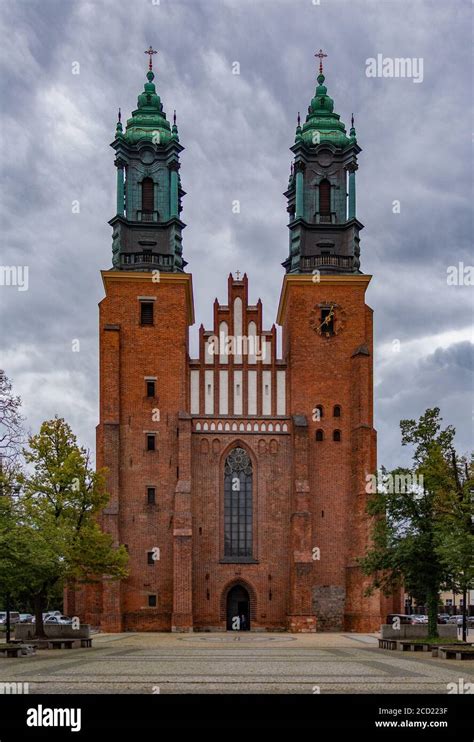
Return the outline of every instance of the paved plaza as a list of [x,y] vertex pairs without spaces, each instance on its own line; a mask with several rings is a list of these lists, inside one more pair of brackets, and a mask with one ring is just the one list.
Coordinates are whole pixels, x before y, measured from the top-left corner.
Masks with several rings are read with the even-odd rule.
[[378,649],[376,635],[334,633],[308,634],[229,633],[182,634],[146,633],[101,634],[95,636],[91,649],[38,651],[34,657],[0,660],[0,681],[29,683],[29,693],[217,693],[324,693],[447,693],[447,682],[474,682],[474,666],[468,662],[438,660],[425,653],[403,653]]

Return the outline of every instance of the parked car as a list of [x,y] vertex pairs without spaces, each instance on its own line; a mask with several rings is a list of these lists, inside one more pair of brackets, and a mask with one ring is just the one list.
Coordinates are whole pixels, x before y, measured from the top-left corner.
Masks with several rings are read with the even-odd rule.
[[420,614],[413,614],[411,617],[411,621],[412,625],[425,624],[429,623],[428,622],[428,618],[426,615]]
[[[462,614],[458,615],[452,616],[449,618],[448,623],[451,624],[455,624],[459,627],[461,627],[462,626],[463,618]],[[467,616],[466,618],[467,626],[470,627],[474,627],[474,616]]]
[[[52,612],[44,612],[42,615],[43,619],[43,623],[45,622],[47,618],[49,618],[53,616],[58,616],[62,615],[60,611],[56,611]],[[36,616],[33,616],[31,620],[32,624],[36,622]]]
[[28,613],[20,613],[20,623],[31,623],[33,618],[34,618],[32,614]]
[[51,615],[45,619],[44,623],[48,625],[54,624],[57,625],[65,625],[72,624],[73,620],[67,616],[59,615],[60,616],[55,615]]
[[[15,611],[10,611],[10,624],[17,623],[20,621],[20,616],[19,612]],[[6,624],[7,616],[7,615],[6,611],[0,611],[0,624]]]
[[450,617],[450,614],[438,614],[438,623],[441,624],[446,624],[448,621]]

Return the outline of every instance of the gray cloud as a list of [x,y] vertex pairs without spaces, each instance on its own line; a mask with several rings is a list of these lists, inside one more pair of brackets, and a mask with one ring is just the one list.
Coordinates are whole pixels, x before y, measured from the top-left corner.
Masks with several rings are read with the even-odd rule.
[[[114,213],[115,168],[109,144],[113,137],[118,106],[128,116],[144,83],[145,50],[151,42],[159,49],[157,87],[169,117],[176,107],[183,152],[181,173],[186,195],[184,202],[184,250],[194,282],[197,324],[211,325],[213,295],[225,302],[228,271],[239,269],[249,274],[251,302],[262,297],[266,326],[274,323],[288,243],[285,197],[297,111],[304,113],[315,90],[315,48],[324,47],[329,54],[325,67],[327,88],[345,124],[354,110],[361,153],[357,178],[358,216],[366,226],[362,234],[362,269],[374,275],[367,298],[375,311],[376,355],[376,411],[380,461],[390,466],[401,460],[398,419],[419,416],[427,406],[440,405],[446,421],[456,425],[461,451],[471,444],[471,417],[466,400],[465,342],[472,320],[472,286],[447,286],[446,272],[449,265],[470,264],[472,188],[469,169],[471,140],[470,2],[322,0],[318,7],[309,0],[279,0],[256,3],[245,0],[135,0],[71,0],[2,0],[1,88],[2,264],[30,266],[30,291],[0,288],[0,307],[3,327],[0,363],[13,379],[32,428],[57,412],[70,420],[83,442],[93,448],[97,409],[97,304],[104,295],[99,270],[111,265],[111,233],[107,221]],[[365,60],[379,52],[387,56],[424,57],[424,81],[365,77]],[[241,200],[241,214],[231,214],[234,199]],[[230,74],[233,61],[240,62],[241,75]],[[391,212],[394,199],[401,200],[401,214]],[[390,351],[392,340],[400,340],[400,353]],[[80,353],[72,353],[72,340],[80,339]],[[72,63],[80,62],[80,75],[72,75]],[[72,201],[80,202],[80,214],[72,214]]]

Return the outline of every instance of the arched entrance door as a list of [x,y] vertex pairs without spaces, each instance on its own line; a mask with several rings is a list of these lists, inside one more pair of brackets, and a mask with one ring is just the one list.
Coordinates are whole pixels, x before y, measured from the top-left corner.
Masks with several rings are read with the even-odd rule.
[[[248,591],[241,585],[236,585],[229,590],[227,597],[227,630],[250,630],[250,601]],[[236,617],[239,617],[240,621],[235,621]],[[238,625],[238,629],[234,628]]]

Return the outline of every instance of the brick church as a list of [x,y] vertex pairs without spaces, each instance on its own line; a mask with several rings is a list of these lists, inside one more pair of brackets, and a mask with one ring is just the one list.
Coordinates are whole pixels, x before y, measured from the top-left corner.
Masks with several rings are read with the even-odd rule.
[[109,501],[101,523],[129,552],[129,577],[121,582],[107,580],[67,593],[65,610],[107,631],[286,630],[294,632],[375,630],[387,612],[399,608],[378,593],[365,597],[367,583],[356,562],[368,544],[369,525],[366,515],[366,475],[376,469],[376,433],[373,427],[373,364],[372,311],[364,299],[371,277],[361,272],[355,177],[359,151],[353,119],[349,135],[328,94],[321,63],[316,88],[304,124],[298,119],[287,191],[289,242],[276,321],[282,331],[282,355],[278,356],[276,327],[263,327],[261,300],[254,305],[247,275],[229,275],[226,304],[215,301],[212,328],[199,330],[199,357],[189,354],[189,328],[194,322],[192,275],[183,256],[182,186],[180,174],[181,145],[175,116],[171,125],[155,88],[151,50],[147,81],[126,127],[118,120],[113,146],[117,176],[117,209],[112,220],[112,269],[101,272],[106,296],[100,303],[100,420],[97,430],[97,463],[107,469]]

